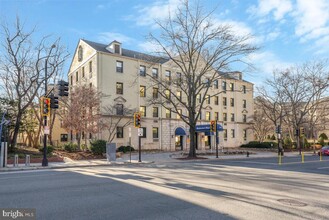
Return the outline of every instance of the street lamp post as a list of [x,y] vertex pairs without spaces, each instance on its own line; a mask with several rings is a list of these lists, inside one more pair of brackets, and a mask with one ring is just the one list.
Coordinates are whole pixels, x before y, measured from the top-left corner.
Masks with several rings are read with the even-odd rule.
[[[47,125],[47,117],[45,114],[44,119],[44,138],[43,143],[44,141],[43,155],[42,166],[48,166],[47,151],[47,134],[45,133],[45,129]],[[45,63],[45,96],[47,96],[47,76],[48,78],[47,73],[47,66],[48,58],[46,58]],[[52,45],[51,50],[56,47],[56,45]],[[51,51],[50,52],[51,54]]]

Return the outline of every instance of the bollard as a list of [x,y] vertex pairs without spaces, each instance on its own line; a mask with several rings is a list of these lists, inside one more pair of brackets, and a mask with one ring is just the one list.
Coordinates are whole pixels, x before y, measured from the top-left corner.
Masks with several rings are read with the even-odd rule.
[[247,151],[246,156],[249,157],[249,151]]
[[29,167],[30,165],[30,155],[26,155],[25,166]]
[[16,167],[18,167],[18,156],[16,153],[14,156],[14,162],[13,166]]
[[300,153],[302,154],[302,163],[304,163],[304,152]]

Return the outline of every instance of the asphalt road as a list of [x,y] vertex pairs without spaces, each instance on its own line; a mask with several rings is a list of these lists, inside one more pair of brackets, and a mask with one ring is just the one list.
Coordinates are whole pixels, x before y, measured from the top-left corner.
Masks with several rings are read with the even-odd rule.
[[299,157],[285,157],[279,166],[277,158],[222,160],[203,160],[195,162],[187,161],[174,163],[129,165],[112,167],[71,168],[54,170],[24,171],[18,172],[0,173],[0,208],[36,208],[37,219],[167,219],[281,219],[329,219],[329,156],[320,162],[318,157],[308,156],[302,164]]

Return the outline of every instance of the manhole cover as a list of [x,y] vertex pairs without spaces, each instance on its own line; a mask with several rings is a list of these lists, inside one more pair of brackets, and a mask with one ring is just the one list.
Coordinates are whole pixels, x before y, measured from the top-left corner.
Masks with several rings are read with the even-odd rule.
[[281,199],[277,200],[277,201],[285,205],[293,206],[298,207],[302,207],[307,206],[307,204],[296,200],[290,199]]

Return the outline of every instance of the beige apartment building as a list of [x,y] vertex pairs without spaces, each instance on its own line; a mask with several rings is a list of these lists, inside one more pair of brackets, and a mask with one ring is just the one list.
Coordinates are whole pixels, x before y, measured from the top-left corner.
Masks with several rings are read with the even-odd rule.
[[[155,88],[151,86],[150,79],[145,77],[146,73],[162,77],[175,77],[176,69],[166,60],[123,48],[120,42],[114,41],[107,45],[85,40],[79,40],[68,74],[70,89],[85,84],[94,87],[103,94],[101,101],[101,107],[102,115],[106,116],[105,107],[110,106],[133,109],[136,113],[138,111],[142,113],[141,127],[143,127],[144,135],[142,139],[142,149],[153,149],[174,151],[188,149],[189,139],[189,128],[178,116],[161,106],[149,104],[148,98],[156,94]],[[253,110],[253,84],[242,79],[242,73],[238,72],[228,73],[218,73],[223,75],[211,88],[209,94],[221,93],[209,99],[201,113],[198,125],[210,124],[210,120],[217,120],[224,130],[219,133],[219,147],[237,147],[254,139],[249,123]],[[131,144],[136,149],[138,145],[137,129],[131,122],[130,126],[123,127],[117,126],[117,134],[114,140],[118,147],[129,143],[129,133],[131,133]],[[197,132],[197,150],[215,149],[215,139],[208,131]],[[106,130],[101,130],[91,137],[107,140],[108,134]],[[132,116],[124,119],[122,123],[126,120],[132,120]]]

